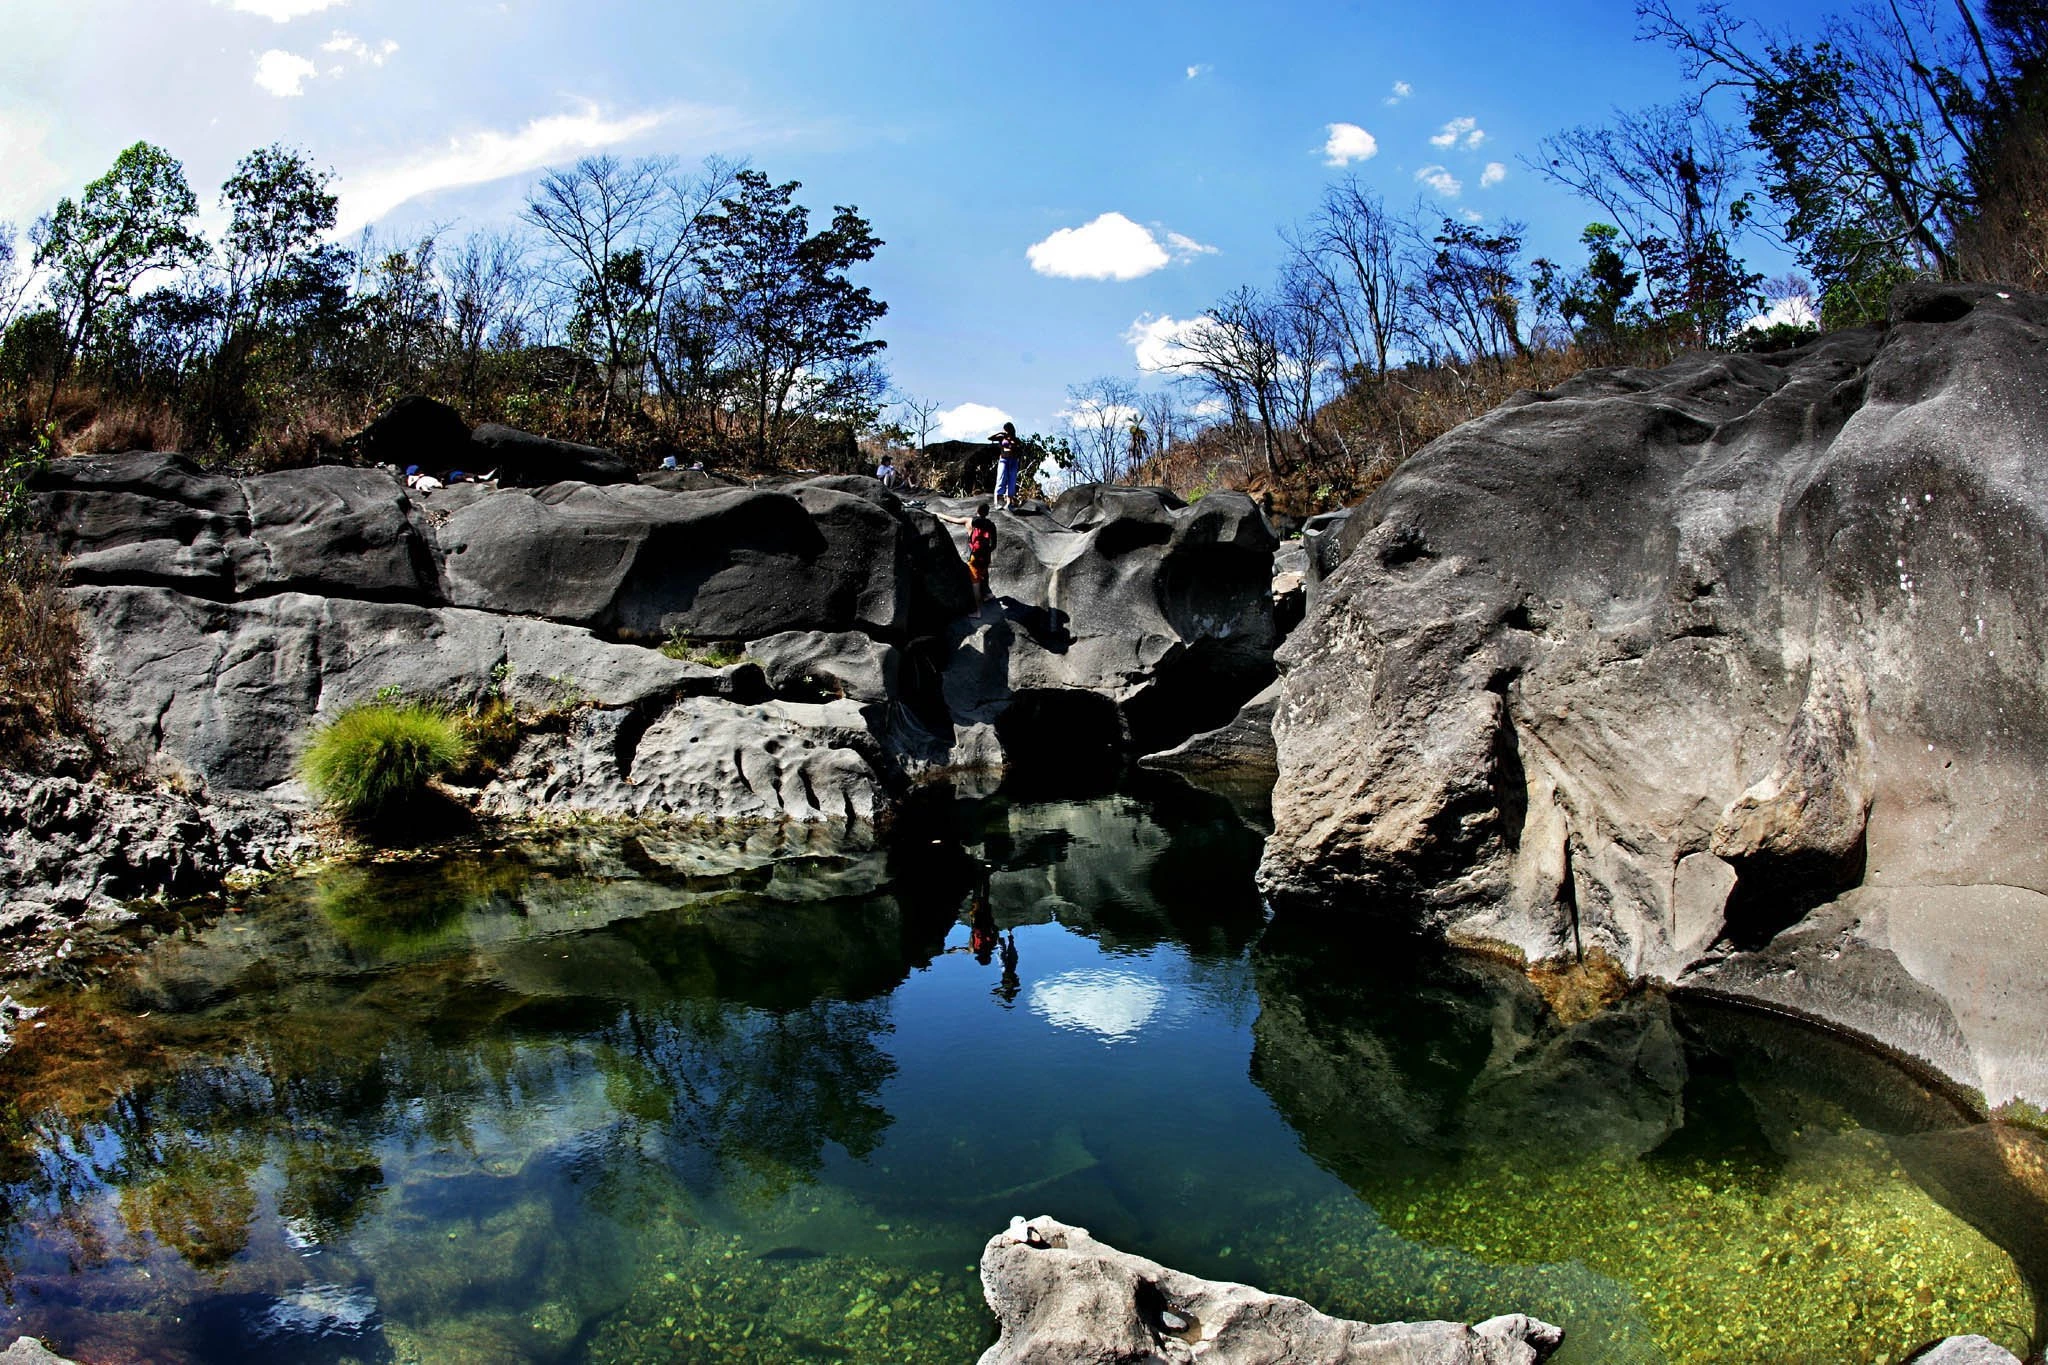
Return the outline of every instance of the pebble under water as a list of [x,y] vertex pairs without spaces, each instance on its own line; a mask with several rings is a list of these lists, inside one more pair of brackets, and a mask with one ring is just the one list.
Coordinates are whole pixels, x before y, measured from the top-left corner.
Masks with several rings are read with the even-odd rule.
[[[1522,1310],[1566,1327],[1562,1362],[1898,1361],[1930,1339],[1976,1331],[2021,1352],[2039,1338],[2048,1259],[2048,1145],[2028,1130],[1978,1121],[1950,1095],[1831,1035],[1723,1004],[1644,993],[1567,1024],[1520,973],[1474,958],[1412,958],[1267,919],[1252,884],[1260,836],[1225,800],[1165,786],[1086,800],[936,802],[889,848],[857,853],[782,837],[572,830],[535,842],[325,871],[195,915],[91,988],[42,998],[4,1072],[4,1327],[94,1362],[971,1361],[996,1335],[973,1269],[983,1242],[1014,1214],[1049,1214],[1180,1270],[1298,1295],[1343,1317],[1467,1319]],[[972,923],[984,869],[995,940]]]

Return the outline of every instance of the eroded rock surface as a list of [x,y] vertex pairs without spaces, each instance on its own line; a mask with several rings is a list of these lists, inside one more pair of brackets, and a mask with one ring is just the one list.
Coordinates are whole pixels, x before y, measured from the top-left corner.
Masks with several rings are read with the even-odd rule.
[[[1270,676],[1272,536],[1250,502],[1220,495],[1192,509],[1154,490],[1076,490],[1060,506],[1061,520],[1006,518],[1002,607],[976,612],[962,557],[941,521],[860,475],[693,489],[561,481],[536,490],[464,484],[417,494],[386,470],[324,467],[239,479],[203,472],[184,456],[140,453],[54,461],[35,493],[71,564],[102,729],[117,752],[184,788],[303,800],[292,773],[310,729],[347,705],[397,695],[471,710],[509,702],[522,728],[516,747],[468,790],[479,810],[514,817],[559,812],[752,820],[866,821],[885,817],[911,780],[948,767],[998,767],[1022,754],[1077,753],[1095,764],[1168,743],[1227,715]],[[373,445],[402,453],[451,436],[445,412],[396,411]],[[673,639],[693,658],[749,657],[721,668],[667,657],[654,647]]]
[[[1781,356],[1694,356],[1661,371],[1595,370],[1458,428],[1412,460],[1364,506],[1315,528],[1318,566],[1334,541],[1350,553],[1323,578],[1309,620],[1281,651],[1283,690],[1275,722],[1281,773],[1262,883],[1279,904],[1373,905],[1402,922],[1547,958],[1601,947],[1635,974],[1683,980],[1712,964],[1716,988],[1772,999],[1788,990],[1821,1017],[1903,1048],[1998,1100],[2048,1097],[2038,1064],[2012,1050],[2048,1022],[2038,993],[1998,967],[2002,941],[2048,939],[2048,637],[2039,628],[2048,569],[2048,298],[1961,286],[1902,290],[1891,328],[1841,333]],[[1725,959],[1766,943],[1813,907],[1860,888],[1884,895],[1895,988],[1812,989]],[[1860,954],[1854,933],[1833,945]]]
[[1529,1365],[1546,1358],[1563,1341],[1560,1329],[1517,1313],[1473,1325],[1445,1322],[1371,1324],[1328,1317],[1301,1300],[1265,1293],[1244,1285],[1198,1279],[1109,1247],[1079,1228],[1042,1217],[1020,1220],[986,1244],[980,1264],[985,1297],[1001,1323],[1001,1339],[981,1357],[981,1365],[1144,1365],[1200,1361],[1222,1364],[1310,1360],[1341,1365]]

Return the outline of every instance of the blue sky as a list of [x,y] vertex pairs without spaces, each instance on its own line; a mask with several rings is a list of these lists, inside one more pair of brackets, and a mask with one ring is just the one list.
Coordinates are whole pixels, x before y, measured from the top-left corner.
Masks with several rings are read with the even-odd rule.
[[[178,155],[205,201],[244,151],[278,140],[299,146],[338,172],[345,221],[397,232],[509,224],[538,169],[596,151],[743,156],[776,179],[799,179],[818,222],[838,203],[857,204],[888,244],[862,278],[891,306],[881,330],[898,387],[955,409],[970,404],[1011,414],[1025,430],[1052,429],[1069,385],[1102,373],[1138,378],[1133,326],[1197,315],[1237,283],[1266,283],[1281,254],[1276,229],[1308,213],[1328,179],[1353,170],[1390,200],[1528,222],[1531,252],[1572,260],[1589,211],[1523,166],[1545,134],[1678,93],[1678,63],[1662,48],[1637,42],[1627,0],[1550,3],[1043,3],[1028,5],[767,0],[731,5],[575,0],[0,0],[0,218],[23,226],[143,137]],[[1811,21],[1822,5],[1758,6],[1778,20]],[[963,432],[987,414],[960,414]]]

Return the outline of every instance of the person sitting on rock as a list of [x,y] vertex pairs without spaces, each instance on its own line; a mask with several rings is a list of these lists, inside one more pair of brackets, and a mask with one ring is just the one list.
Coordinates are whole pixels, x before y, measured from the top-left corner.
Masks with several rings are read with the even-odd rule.
[[935,513],[941,521],[968,527],[968,571],[975,586],[977,606],[987,603],[991,598],[990,567],[996,542],[996,528],[989,516],[990,504],[982,501],[971,518]]
[[995,494],[996,506],[1008,508],[1014,507],[1017,491],[1021,445],[1013,422],[1005,422],[1001,431],[988,438],[998,446],[997,471]]
[[893,490],[899,486],[902,480],[901,475],[890,454],[885,453],[876,472],[876,478],[885,488]]

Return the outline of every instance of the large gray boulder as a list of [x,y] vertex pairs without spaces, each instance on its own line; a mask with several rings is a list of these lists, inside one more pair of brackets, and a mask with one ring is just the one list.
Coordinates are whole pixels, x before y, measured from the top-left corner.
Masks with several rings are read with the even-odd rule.
[[1445,1322],[1371,1324],[1328,1317],[1300,1300],[1266,1293],[1244,1285],[1199,1279],[1105,1245],[1081,1229],[1042,1216],[1027,1222],[1020,1218],[986,1245],[979,1264],[985,1297],[1001,1323],[1001,1337],[981,1358],[981,1365],[1180,1365],[1197,1361],[1233,1365],[1288,1361],[1343,1365],[1532,1365],[1550,1355],[1562,1341],[1561,1329],[1516,1313],[1473,1325]]
[[486,422],[470,432],[471,464],[456,466],[470,473],[494,474],[500,484],[509,487],[545,487],[558,482],[573,481],[594,484],[614,484],[634,481],[636,471],[630,462],[608,449],[540,436],[500,424]]
[[[856,629],[897,639],[942,614],[945,603],[934,602],[924,558],[932,541],[918,517],[870,481],[817,480],[777,490],[738,489],[692,494],[636,485],[560,484],[534,492],[508,490],[466,501],[438,528],[450,604],[536,617],[654,641],[671,634],[713,640],[743,640],[786,631]],[[964,597],[965,572],[956,557],[951,570]]]
[[[1276,539],[1256,505],[1242,494],[1216,493],[1189,507],[1161,491],[1090,485],[1067,491],[1048,513],[993,513],[999,531],[990,577],[998,602],[954,625],[943,693],[959,726],[997,737],[1000,750],[1024,758],[1047,742],[1068,756],[1104,750],[1155,751],[1222,723],[1271,679],[1274,631],[1270,585]],[[964,515],[974,504],[957,501],[948,510]],[[965,529],[953,528],[964,555]]]
[[1544,958],[1600,947],[1636,976],[1711,980],[1727,992],[1774,999],[1729,957],[1762,946],[1816,906],[1867,887],[1841,911],[1870,926],[1868,893],[1885,892],[1883,930],[1839,933],[1826,951],[1889,953],[1882,970],[1801,994],[1800,1008],[1935,1064],[1988,1099],[2048,1099],[2048,1078],[2020,1041],[2048,1025],[2040,993],[1999,966],[2012,943],[2048,940],[2048,634],[2040,628],[2048,573],[2048,299],[1960,286],[1902,290],[1891,328],[1844,333],[1775,357],[1693,356],[1662,371],[1596,370],[1455,429],[1412,460],[1332,533],[1351,549],[1280,656],[1284,686],[1275,722],[1281,773],[1261,882],[1284,913],[1368,904],[1399,922]]
[[202,472],[182,454],[135,453],[54,460],[33,482],[35,500],[75,583],[157,584],[212,598],[250,598],[282,592],[313,592],[386,601],[432,602],[438,598],[438,573],[425,521],[398,479],[381,470],[328,466],[282,471],[241,480]]

